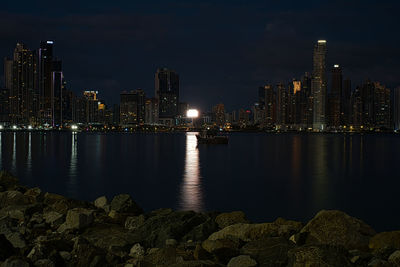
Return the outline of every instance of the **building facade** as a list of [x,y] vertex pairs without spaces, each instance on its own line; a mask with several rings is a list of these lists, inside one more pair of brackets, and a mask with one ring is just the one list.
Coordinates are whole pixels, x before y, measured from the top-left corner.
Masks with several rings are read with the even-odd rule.
[[318,40],[318,41],[314,48],[313,61],[313,73],[311,89],[312,89],[313,101],[313,129],[316,131],[322,131],[326,129],[326,94],[327,90],[326,69],[326,64],[327,44],[326,40]]

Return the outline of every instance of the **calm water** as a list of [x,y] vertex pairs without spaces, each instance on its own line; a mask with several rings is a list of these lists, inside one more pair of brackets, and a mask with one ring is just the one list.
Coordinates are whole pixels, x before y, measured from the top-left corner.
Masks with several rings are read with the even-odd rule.
[[127,192],[146,210],[167,207],[181,209],[230,211],[243,209],[252,221],[270,221],[279,216],[291,219],[306,221],[321,209],[340,209],[362,219],[379,231],[400,229],[400,179],[399,168],[400,136],[385,134],[380,135],[304,134],[259,134],[237,133],[230,135],[230,145],[198,146],[194,133],[180,134],[68,133],[2,132],[0,136],[0,168],[9,170],[19,177],[27,186],[39,186],[44,190],[86,200],[92,200],[101,195],[112,196],[119,193]]

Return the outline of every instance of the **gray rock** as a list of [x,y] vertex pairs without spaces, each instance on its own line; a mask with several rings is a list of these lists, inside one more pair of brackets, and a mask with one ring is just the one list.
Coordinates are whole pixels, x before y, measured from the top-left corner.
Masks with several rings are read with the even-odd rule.
[[335,266],[348,267],[353,266],[348,259],[348,255],[346,250],[339,246],[340,247],[325,245],[303,245],[305,246],[295,248],[288,251],[288,256],[289,262],[287,266]]
[[271,237],[264,239],[251,241],[243,246],[240,251],[241,254],[248,255],[254,259],[262,266],[286,266],[288,259],[287,257],[288,251],[295,246],[285,238],[281,237]]
[[208,240],[203,241],[202,246],[207,252],[212,254],[215,255],[216,259],[220,262],[226,265],[231,258],[239,255],[239,247],[240,245],[239,240],[225,239],[212,240],[206,239]]
[[369,226],[359,219],[352,217],[341,211],[333,210],[321,210],[300,232],[308,232],[306,243],[309,244],[314,244],[318,243],[323,244],[340,245],[349,250],[351,249],[368,250],[369,239],[375,235],[375,231]]
[[60,213],[54,211],[50,211],[43,214],[43,217],[46,223],[50,225],[55,228],[59,227],[64,221],[64,215]]
[[158,266],[171,266],[171,265],[176,263],[176,249],[174,248],[169,247],[167,248],[157,248],[151,249],[147,255],[145,257],[144,262],[152,264]]
[[392,267],[392,265],[388,262],[384,260],[375,258],[373,259],[369,262],[367,266],[370,267]]
[[104,196],[100,196],[102,197],[97,198],[94,202],[95,207],[102,209],[106,209],[104,208],[108,205],[108,201],[106,197]]
[[38,244],[34,246],[27,256],[27,258],[34,262],[35,262],[40,259],[43,259],[45,256],[44,248],[39,244]]
[[65,224],[61,225],[58,231],[63,233],[63,230],[70,229],[82,229],[87,227],[92,224],[93,220],[94,220],[93,211],[91,210],[86,209],[82,208],[76,208],[69,210],[67,214]]
[[25,196],[25,195],[18,191],[6,191],[4,192],[0,192],[0,208],[3,208],[9,206],[13,206],[13,205],[17,206],[21,206],[30,204],[30,200],[29,197]]
[[230,260],[227,265],[227,267],[255,267],[257,266],[257,262],[249,256],[247,255],[242,255],[235,257]]
[[215,221],[218,225],[220,228],[224,228],[230,225],[231,225],[239,223],[249,223],[244,212],[240,211],[235,211],[227,213],[222,213],[216,217]]
[[54,262],[48,259],[41,259],[37,261],[34,264],[35,267],[55,267],[55,266]]
[[369,248],[375,251],[386,247],[391,248],[395,250],[400,250],[400,231],[393,231],[389,232],[385,232],[379,233],[372,237],[369,242]]
[[130,213],[134,215],[139,215],[143,213],[143,211],[135,202],[131,197],[130,195],[126,194],[119,194],[121,195],[116,195],[111,202],[111,210],[113,210],[120,213]]
[[31,188],[27,190],[24,194],[26,196],[30,199],[31,203],[37,202],[38,201],[42,201],[44,196],[40,188],[36,187],[35,188]]
[[138,243],[134,245],[133,245],[131,249],[130,250],[129,256],[134,258],[137,259],[142,259],[144,257],[145,253],[145,251],[143,247]]
[[138,216],[130,216],[126,218],[125,223],[125,228],[131,231],[135,231],[136,230],[145,223],[145,217],[144,215],[140,215]]
[[26,243],[24,239],[21,234],[17,232],[12,232],[14,233],[7,234],[6,237],[10,242],[13,246],[15,248],[22,248],[26,247]]
[[70,261],[71,259],[71,253],[70,253],[67,251],[60,251],[59,253],[61,257],[62,258],[66,261]]
[[241,223],[228,226],[219,231],[214,233],[210,235],[208,239],[213,240],[222,239],[230,237],[235,237],[247,242],[254,240],[261,239],[268,237],[287,236],[289,239],[289,236],[301,230],[302,224],[299,222],[291,221],[278,218],[275,222],[269,223],[249,224],[245,224]]
[[178,243],[175,239],[168,239],[165,241],[165,245],[168,246],[172,247],[176,247]]
[[1,266],[2,267],[29,267],[29,263],[24,260],[16,258],[10,258],[3,262]]
[[396,266],[400,266],[400,250],[398,250],[394,252],[389,256],[388,261],[392,264]]

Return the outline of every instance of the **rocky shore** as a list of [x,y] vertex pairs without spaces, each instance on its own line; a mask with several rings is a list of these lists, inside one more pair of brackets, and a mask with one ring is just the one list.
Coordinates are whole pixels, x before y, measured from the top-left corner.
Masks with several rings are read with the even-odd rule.
[[220,213],[216,212],[198,213],[191,211],[176,211],[169,209],[161,209],[145,213],[128,194],[117,195],[110,200],[103,196],[91,203],[67,198],[56,194],[43,192],[38,188],[28,188],[19,184],[18,179],[6,172],[0,172],[0,265],[5,267],[14,266],[22,267],[29,266],[48,267],[55,266],[84,266],[95,267],[99,266],[144,267],[163,266],[202,267],[220,266],[237,267],[264,266],[400,266],[400,231],[377,233],[363,221],[336,210],[322,210],[306,224],[279,218],[272,222],[254,224],[249,222],[243,212]]

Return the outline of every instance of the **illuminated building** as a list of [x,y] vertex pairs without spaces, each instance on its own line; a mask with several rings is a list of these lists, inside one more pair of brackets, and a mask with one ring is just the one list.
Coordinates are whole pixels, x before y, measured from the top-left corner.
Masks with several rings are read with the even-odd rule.
[[64,78],[62,70],[62,65],[61,61],[53,61],[52,65],[51,80],[51,113],[52,117],[51,124],[53,127],[62,125],[62,120],[63,116],[62,112],[63,110],[62,106],[63,100],[64,82]]
[[178,114],[179,92],[179,75],[175,71],[165,68],[157,69],[155,76],[155,97],[159,104],[159,119],[168,119],[173,120]]
[[40,47],[37,52],[37,60],[38,73],[37,85],[39,93],[39,111],[40,121],[43,125],[45,123],[50,125],[53,124],[53,120],[52,95],[52,84],[53,58],[53,41],[43,41],[40,43]]
[[225,122],[225,109],[224,104],[220,103],[213,107],[213,111],[214,121],[216,125],[217,126],[222,128],[224,126]]
[[374,127],[379,128],[392,129],[391,120],[390,121],[391,116],[390,109],[390,89],[386,87],[378,82],[374,82]]
[[120,123],[124,125],[133,124],[137,124],[144,123],[145,115],[145,94],[143,90],[139,89],[128,92],[125,91],[120,94]]
[[351,80],[346,78],[343,82],[342,92],[341,97],[341,125],[348,126],[350,125],[351,117],[351,102],[350,104],[352,88],[351,87]]
[[339,65],[334,65],[331,72],[332,82],[332,86],[331,91],[329,95],[328,102],[328,107],[329,113],[328,120],[328,124],[331,128],[335,129],[339,128],[339,127],[341,123],[340,117],[341,113],[341,106],[342,84],[342,71]]
[[0,123],[4,123],[4,122],[8,123],[9,121],[9,89],[5,88],[0,88]]
[[309,74],[310,73],[305,73],[305,74],[302,79],[301,83],[300,98],[300,126],[304,128],[312,128],[313,122],[313,98],[311,92],[311,78]]
[[157,124],[159,121],[159,115],[158,102],[156,98],[148,98],[150,99],[146,99],[145,108],[145,123],[148,124]]
[[327,51],[326,40],[318,40],[318,43],[314,46],[313,63],[313,75],[311,88],[313,97],[313,129],[317,131],[322,131],[326,129],[326,93],[327,89],[326,74],[326,55]]
[[13,123],[19,123],[34,124],[36,120],[38,99],[37,98],[37,94],[35,90],[35,82],[36,64],[34,52],[30,50],[23,44],[17,43],[14,53],[12,80],[12,87],[10,91],[10,115]]
[[278,126],[282,126],[287,124],[288,100],[288,95],[285,87],[283,83],[278,83],[277,86],[277,120],[276,122]]

